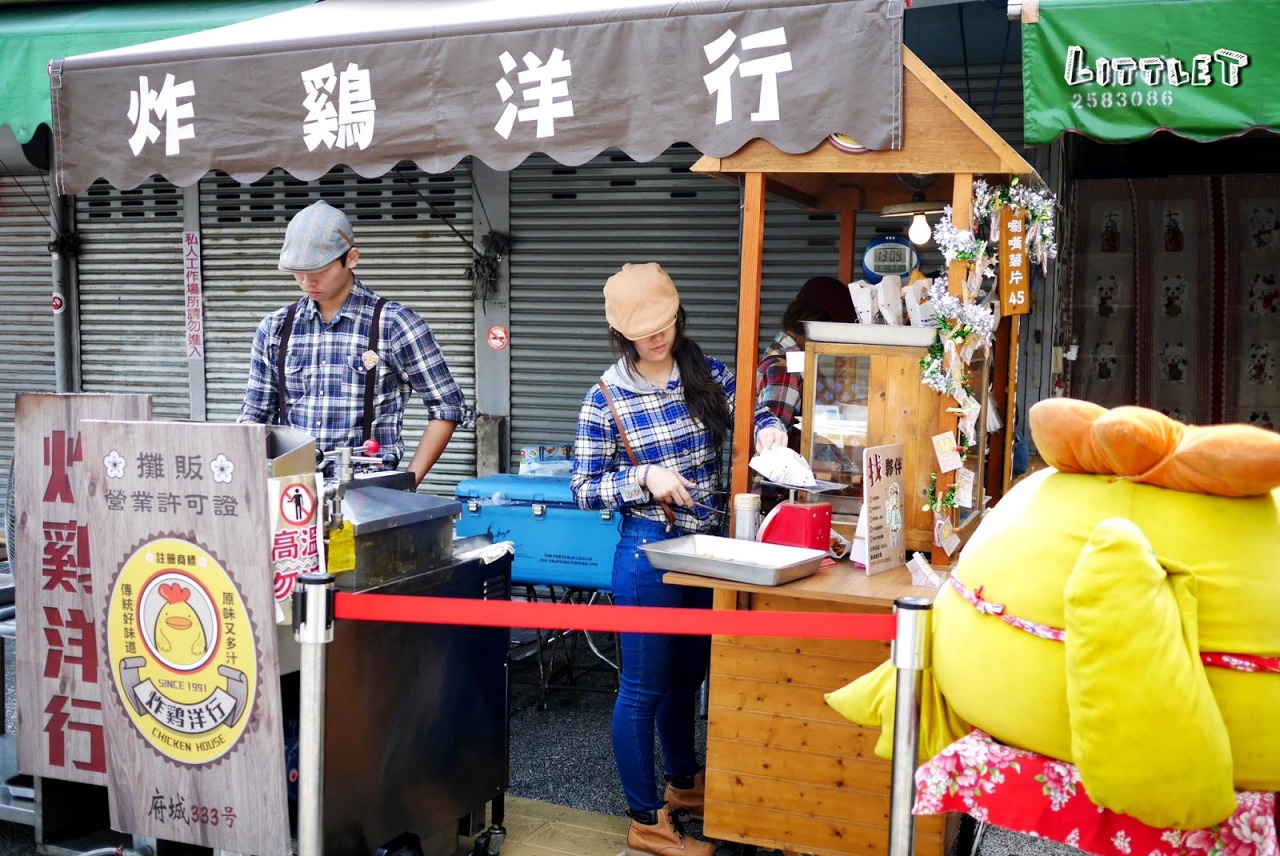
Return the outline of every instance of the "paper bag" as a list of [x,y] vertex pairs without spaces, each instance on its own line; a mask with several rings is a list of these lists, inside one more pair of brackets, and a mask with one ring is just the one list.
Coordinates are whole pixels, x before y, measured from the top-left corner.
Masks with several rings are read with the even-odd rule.
[[857,315],[858,323],[867,324],[875,324],[878,311],[878,305],[875,287],[864,280],[857,280],[849,285],[851,298]]
[[901,278],[896,275],[885,275],[875,288],[875,292],[880,312],[886,324],[897,325],[903,325],[903,304]]

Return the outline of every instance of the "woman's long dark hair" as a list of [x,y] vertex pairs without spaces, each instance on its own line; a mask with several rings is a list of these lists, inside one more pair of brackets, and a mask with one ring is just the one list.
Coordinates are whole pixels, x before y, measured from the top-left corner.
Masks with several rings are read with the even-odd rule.
[[[696,342],[685,336],[686,318],[685,308],[681,306],[677,311],[672,353],[679,368],[688,408],[692,417],[698,420],[709,431],[714,446],[719,447],[728,435],[732,424],[732,417],[725,394],[708,369],[705,356]],[[610,327],[610,340],[615,355],[626,360],[629,371],[634,375],[639,357],[635,344]]]

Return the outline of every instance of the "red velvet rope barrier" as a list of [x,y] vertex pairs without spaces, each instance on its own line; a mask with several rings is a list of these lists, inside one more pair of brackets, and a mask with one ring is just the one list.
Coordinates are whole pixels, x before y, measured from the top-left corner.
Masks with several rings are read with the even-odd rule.
[[583,631],[804,638],[826,638],[892,641],[895,635],[896,617],[880,614],[749,611],[569,604],[349,593],[338,592],[335,599],[335,618],[347,620]]

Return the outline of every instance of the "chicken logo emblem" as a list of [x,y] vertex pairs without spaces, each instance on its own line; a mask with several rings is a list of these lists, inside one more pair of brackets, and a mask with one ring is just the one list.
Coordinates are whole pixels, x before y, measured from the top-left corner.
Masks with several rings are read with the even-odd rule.
[[157,591],[165,603],[160,609],[154,629],[156,648],[170,664],[180,667],[190,666],[198,662],[207,650],[206,638],[198,617],[188,602],[192,590],[176,582],[160,584]]
[[113,680],[124,709],[144,740],[161,755],[182,763],[199,765],[212,762],[232,749],[247,726],[257,690],[257,644],[246,606],[222,564],[207,550],[183,537],[165,536],[142,544],[127,558],[113,584],[108,608],[106,638]]

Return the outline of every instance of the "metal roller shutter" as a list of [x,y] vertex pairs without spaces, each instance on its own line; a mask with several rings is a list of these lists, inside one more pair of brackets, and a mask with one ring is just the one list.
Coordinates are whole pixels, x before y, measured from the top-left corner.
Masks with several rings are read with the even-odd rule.
[[0,362],[0,506],[7,495],[9,471],[14,441],[14,397],[17,392],[55,391],[54,330],[51,315],[52,271],[48,245],[50,233],[48,191],[41,176],[0,176],[0,354],[5,355]]
[[[240,411],[254,331],[262,318],[300,295],[290,275],[276,269],[286,223],[295,212],[321,198],[344,210],[352,222],[361,255],[358,272],[363,282],[380,294],[411,307],[428,322],[467,401],[475,401],[474,306],[471,285],[463,273],[471,261],[472,195],[469,164],[465,163],[449,173],[429,176],[408,165],[378,178],[366,179],[343,167],[314,182],[303,182],[277,170],[248,186],[220,173],[204,178],[199,186],[205,308],[207,409],[210,421],[233,421]],[[452,495],[456,482],[475,475],[475,432],[459,430],[424,484],[428,492]],[[426,425],[425,411],[419,400],[406,408],[403,433],[410,455]],[[447,225],[419,198],[415,185],[447,221]]]
[[190,388],[185,341],[182,246],[182,190],[166,183],[152,179],[134,190],[122,191],[99,181],[75,201],[75,221],[82,240],[78,262],[82,388],[86,392],[122,392],[151,394],[156,419],[174,419],[190,417]]
[[[692,148],[680,144],[653,161],[639,164],[617,151],[606,152],[580,167],[567,167],[536,154],[511,173],[511,469],[518,467],[520,446],[572,441],[581,397],[612,359],[605,330],[601,289],[606,278],[626,261],[657,260],[673,275],[690,315],[690,333],[708,353],[732,365],[735,358],[739,259],[739,192],[735,185],[687,172],[698,156]],[[772,197],[767,204],[760,347],[767,347],[791,298],[808,276],[836,273],[838,256],[838,220],[836,215],[801,211]],[[1011,145],[1022,146],[1021,66],[1012,64],[938,67],[933,70]],[[882,233],[905,233],[909,220],[880,218],[875,211],[859,211],[855,242],[859,261],[867,242]],[[943,268],[944,260],[932,242],[920,250],[920,270],[930,274]],[[903,185],[902,201],[909,201],[912,190]]]
[[[580,167],[565,167],[541,155],[530,158],[511,174],[511,423],[512,469],[517,467],[520,446],[573,441],[581,397],[613,359],[607,339],[601,290],[606,279],[626,261],[659,261],[675,280],[690,317],[689,333],[707,353],[732,366],[735,360],[739,274],[739,190],[735,185],[687,171],[699,155],[683,144],[650,162],[638,163],[616,151],[606,152]],[[834,215],[802,212],[784,203],[771,201],[767,213],[761,347],[772,338],[784,307],[808,276],[837,271],[839,222]]]

